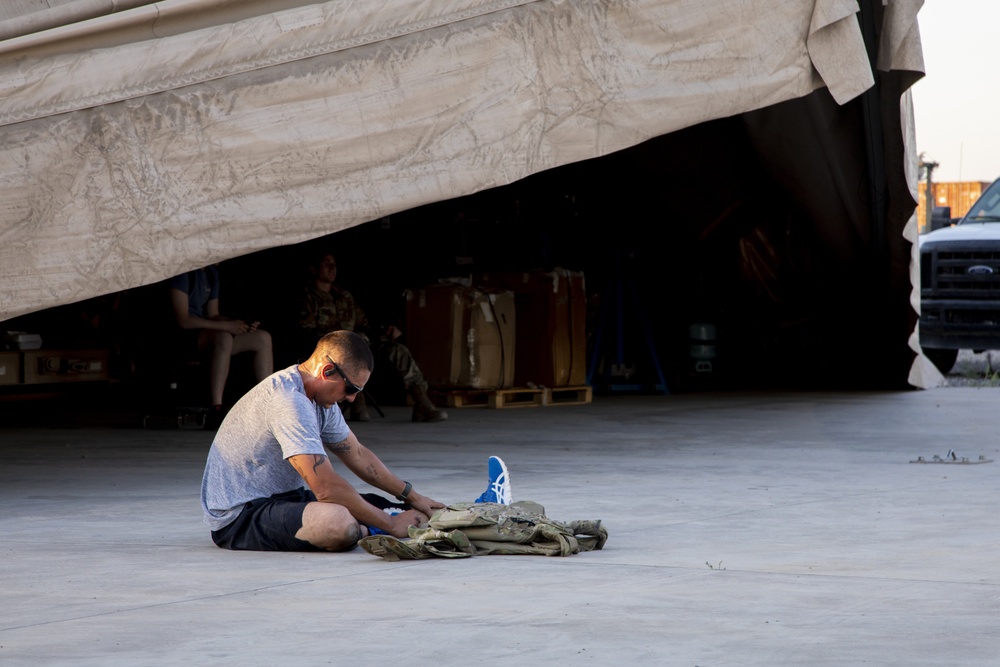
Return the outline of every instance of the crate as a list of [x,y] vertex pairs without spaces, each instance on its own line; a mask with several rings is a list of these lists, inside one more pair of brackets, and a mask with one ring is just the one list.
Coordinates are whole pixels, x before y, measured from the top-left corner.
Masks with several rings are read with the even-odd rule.
[[513,293],[505,290],[486,290],[455,284],[437,284],[409,291],[407,295],[407,344],[428,383],[433,386],[491,390],[513,387],[515,349],[515,310]]
[[513,385],[559,387],[579,386],[586,383],[586,293],[583,272],[556,269],[551,271],[495,272],[478,274],[475,278],[480,284],[513,291],[516,309],[516,343]]
[[21,381],[21,364],[20,353],[15,351],[5,351],[0,353],[0,385],[6,385],[19,384]]
[[101,380],[110,380],[109,364],[110,354],[107,349],[41,349],[23,352],[23,383],[27,385],[69,382],[77,382]]

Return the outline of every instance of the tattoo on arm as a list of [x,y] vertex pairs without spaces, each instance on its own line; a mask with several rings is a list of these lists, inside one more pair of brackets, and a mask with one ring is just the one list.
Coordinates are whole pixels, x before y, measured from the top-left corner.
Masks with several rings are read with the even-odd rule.
[[[304,478],[307,473],[307,468],[308,464],[306,462],[308,459],[306,455],[302,455],[300,456],[292,457],[289,461],[299,474]],[[312,468],[314,474],[327,459],[325,455],[314,454],[310,456],[313,463]]]
[[337,443],[324,443],[326,448],[330,451],[336,454],[347,453],[351,451],[351,447],[347,440]]
[[366,471],[370,477],[374,479],[378,479],[378,474],[376,469],[374,465],[369,465],[366,469]]

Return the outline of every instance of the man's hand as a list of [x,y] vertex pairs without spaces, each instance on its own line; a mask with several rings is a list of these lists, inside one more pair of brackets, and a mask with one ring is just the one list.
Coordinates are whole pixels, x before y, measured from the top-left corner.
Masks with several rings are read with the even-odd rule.
[[442,509],[446,507],[444,504],[424,496],[416,491],[411,490],[405,502],[418,511],[429,517],[438,509]]
[[239,335],[247,333],[252,333],[259,328],[259,321],[243,320],[233,320],[229,322],[227,329],[232,335]]
[[248,332],[249,328],[246,322],[239,320],[223,320],[219,328],[234,336],[237,336]]
[[408,537],[408,528],[411,526],[418,526],[428,521],[428,517],[423,513],[416,510],[408,510],[397,515],[389,517],[391,527],[390,534],[398,538],[404,538]]

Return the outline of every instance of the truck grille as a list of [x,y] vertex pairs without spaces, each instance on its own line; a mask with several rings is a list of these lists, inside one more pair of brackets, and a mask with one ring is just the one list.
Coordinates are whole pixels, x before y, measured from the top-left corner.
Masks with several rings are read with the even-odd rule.
[[942,298],[955,297],[975,299],[1000,298],[1000,251],[976,250],[932,250],[921,254],[921,269],[922,289]]

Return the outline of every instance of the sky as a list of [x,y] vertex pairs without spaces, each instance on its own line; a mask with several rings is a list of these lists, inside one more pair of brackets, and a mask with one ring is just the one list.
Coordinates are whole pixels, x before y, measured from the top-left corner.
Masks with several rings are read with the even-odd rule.
[[939,164],[932,175],[936,182],[959,181],[993,181],[1000,176],[1000,54],[1000,0],[925,0],[918,17],[925,63],[926,76],[912,87],[917,151]]

